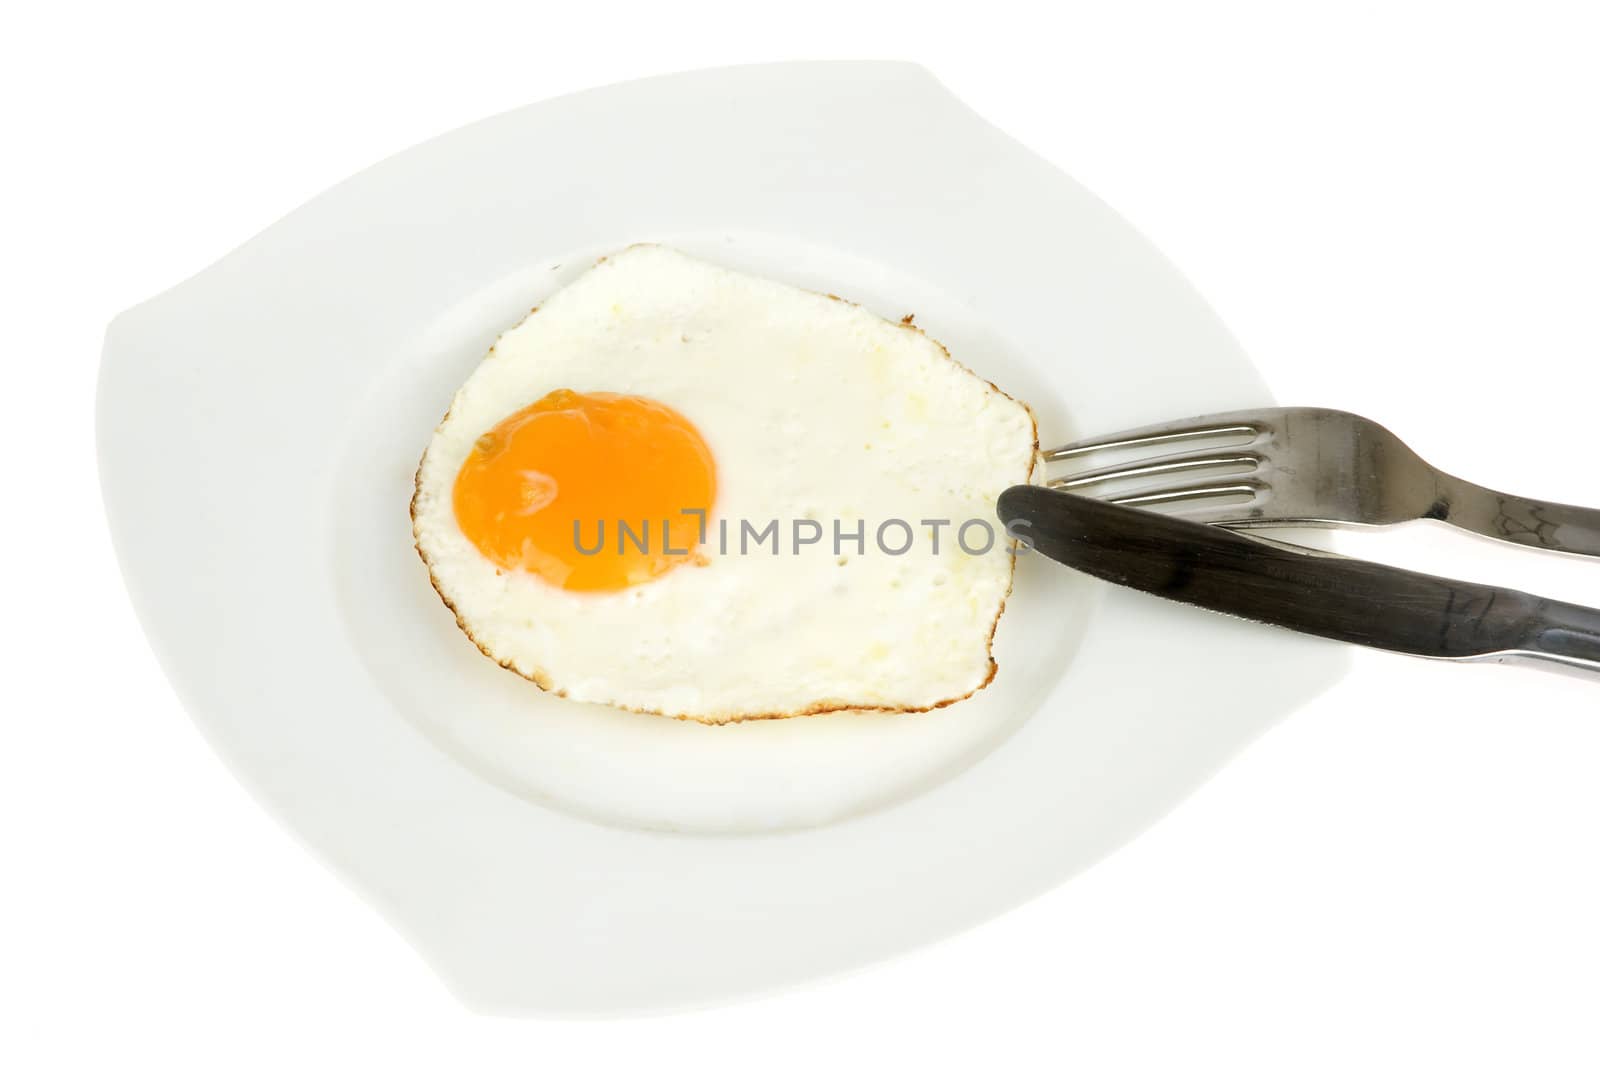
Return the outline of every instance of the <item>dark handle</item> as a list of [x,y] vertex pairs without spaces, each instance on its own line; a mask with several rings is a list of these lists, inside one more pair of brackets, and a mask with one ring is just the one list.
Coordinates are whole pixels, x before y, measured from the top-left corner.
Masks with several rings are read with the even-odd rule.
[[1525,656],[1600,671],[1600,611],[1515,590],[1454,580],[1340,556],[1311,555],[1222,529],[1137,508],[1103,502],[1036,486],[1016,486],[1003,492],[996,507],[1007,528],[1043,554],[1102,579],[1191,604],[1316,635],[1407,654],[1456,659]]
[[1542,599],[1537,614],[1538,624],[1532,633],[1529,646],[1521,649],[1523,653],[1543,661],[1569,665],[1582,669],[1600,672],[1600,611],[1560,601]]

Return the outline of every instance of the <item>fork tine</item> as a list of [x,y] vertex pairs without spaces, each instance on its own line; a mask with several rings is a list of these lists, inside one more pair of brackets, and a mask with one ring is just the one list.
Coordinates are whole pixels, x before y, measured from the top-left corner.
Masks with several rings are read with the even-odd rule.
[[1231,415],[1222,415],[1160,423],[1122,432],[1087,438],[1061,447],[1043,450],[1046,463],[1117,447],[1133,447],[1169,443],[1200,443],[1235,438],[1232,442],[1242,444],[1260,434],[1262,426],[1250,416],[1253,412],[1241,412]]
[[1163,513],[1197,523],[1229,528],[1238,532],[1262,528],[1258,518],[1259,499],[1241,495],[1232,498],[1221,496],[1192,505],[1160,508]]
[[1179,487],[1107,497],[1106,501],[1125,505],[1144,506],[1167,503],[1233,498],[1252,500],[1267,490],[1267,484],[1254,478],[1220,478],[1207,481],[1190,483]]
[[1048,480],[1047,487],[1071,490],[1111,482],[1143,477],[1201,471],[1222,472],[1226,470],[1237,472],[1252,472],[1261,466],[1263,459],[1259,454],[1230,448],[1212,448],[1161,457],[1137,460],[1089,470]]

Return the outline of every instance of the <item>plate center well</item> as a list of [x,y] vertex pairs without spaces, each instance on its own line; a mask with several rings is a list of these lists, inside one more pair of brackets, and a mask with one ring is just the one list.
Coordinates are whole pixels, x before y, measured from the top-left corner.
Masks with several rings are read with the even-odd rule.
[[763,833],[816,827],[893,804],[948,779],[1003,743],[1055,687],[1099,598],[1089,584],[1042,559],[1023,556],[993,650],[1000,670],[993,684],[965,702],[918,715],[842,714],[714,727],[582,704],[549,695],[484,658],[463,636],[433,590],[413,546],[407,508],[417,461],[451,396],[499,334],[595,261],[637,239],[660,242],[721,265],[854,300],[888,319],[908,314],[968,366],[1033,407],[1044,439],[1069,438],[1067,417],[1036,365],[964,303],[911,276],[854,256],[780,236],[641,234],[520,270],[443,313],[370,391],[351,422],[334,483],[333,588],[354,649],[396,711],[468,770],[523,798],[611,826],[699,834]]

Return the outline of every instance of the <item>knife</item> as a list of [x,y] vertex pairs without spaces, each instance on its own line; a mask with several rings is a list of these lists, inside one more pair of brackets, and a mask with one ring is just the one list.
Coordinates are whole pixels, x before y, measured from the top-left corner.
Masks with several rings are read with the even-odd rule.
[[1039,486],[1021,485],[1003,491],[997,502],[998,517],[1014,538],[1049,558],[1106,581],[1200,607],[1325,638],[1417,656],[1466,661],[1531,661],[1600,674],[1600,610],[1508,589],[1457,581],[1356,559],[1276,545],[1260,538],[1127,505],[1110,503]]

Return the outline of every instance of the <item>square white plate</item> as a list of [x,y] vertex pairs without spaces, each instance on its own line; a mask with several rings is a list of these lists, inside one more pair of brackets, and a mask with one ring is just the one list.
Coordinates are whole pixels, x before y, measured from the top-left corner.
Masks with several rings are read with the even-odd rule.
[[1026,555],[996,645],[998,681],[970,701],[924,716],[839,715],[714,729],[557,701],[498,669],[460,637],[412,552],[407,507],[414,464],[449,396],[497,335],[598,255],[644,240],[860,302],[891,319],[909,313],[966,364],[1034,407],[1045,443],[1177,415],[1271,404],[1253,369],[1196,294],[1134,231],[1079,186],[975,116],[917,66],[818,62],[705,71],[609,87],[503,114],[406,151],[330,190],[186,283],[118,317],[108,335],[99,389],[99,446],[107,510],[132,598],[174,686],[213,744],[267,806],[387,915],[467,1003],[494,1012],[611,1013],[710,1003],[848,969],[958,931],[1051,887],[1138,833],[1264,728],[1341,675],[1340,647],[1100,587]]

